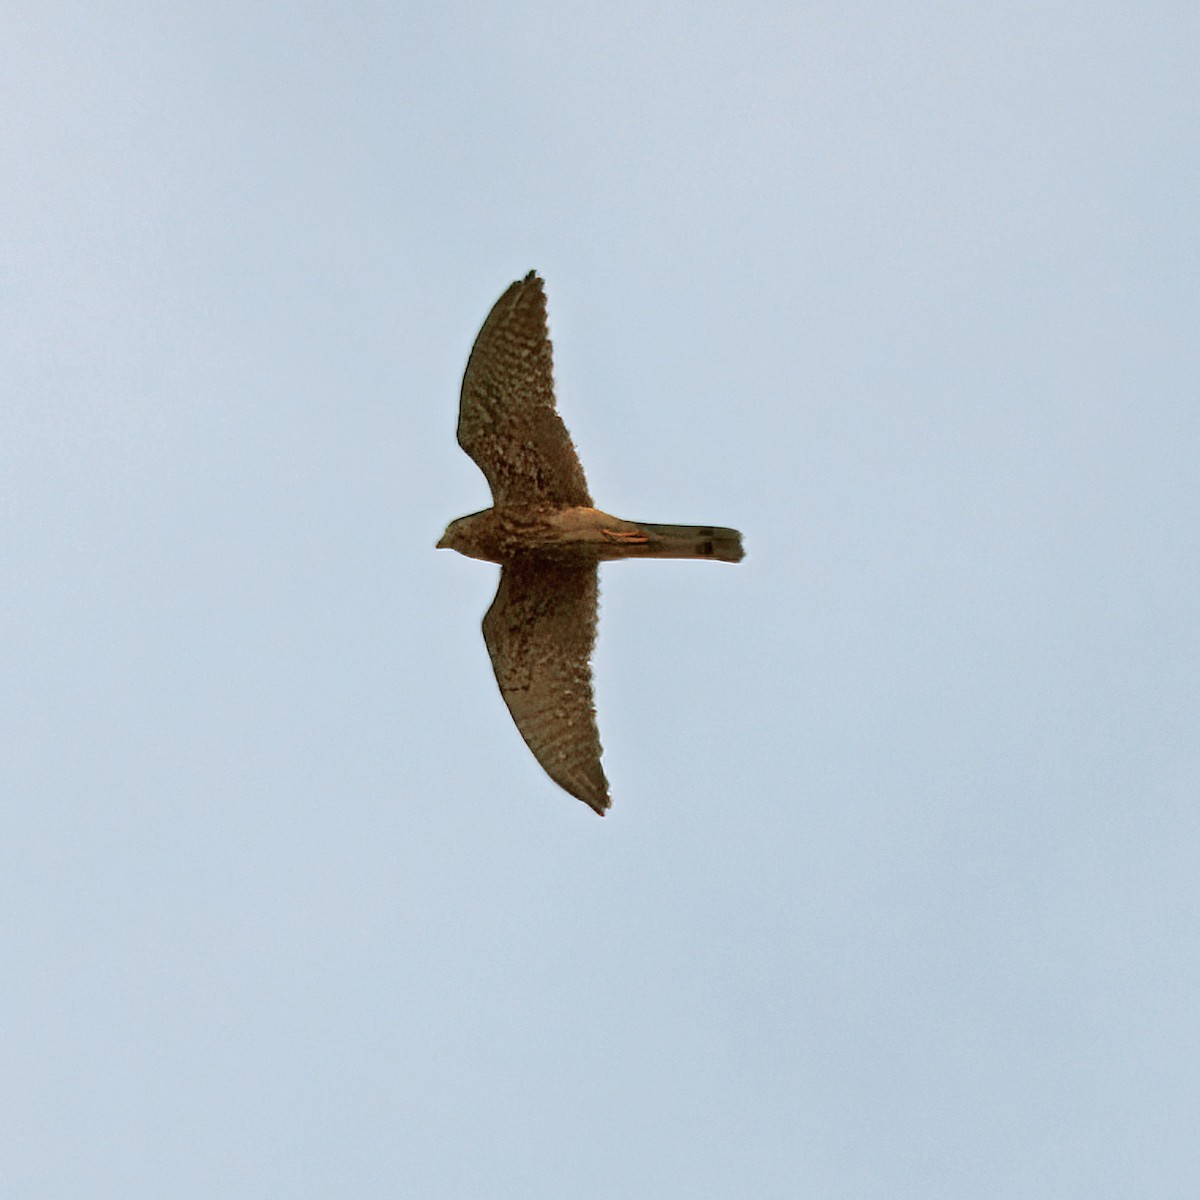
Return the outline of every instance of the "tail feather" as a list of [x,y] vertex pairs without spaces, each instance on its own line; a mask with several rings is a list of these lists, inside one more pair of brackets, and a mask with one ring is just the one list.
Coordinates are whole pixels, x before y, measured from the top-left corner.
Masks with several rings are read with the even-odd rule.
[[737,563],[744,557],[741,535],[737,530],[724,527],[681,525],[666,525],[637,522],[638,528],[647,535],[648,541],[639,548],[627,547],[626,554],[631,550],[638,556],[661,558],[712,558],[722,562]]

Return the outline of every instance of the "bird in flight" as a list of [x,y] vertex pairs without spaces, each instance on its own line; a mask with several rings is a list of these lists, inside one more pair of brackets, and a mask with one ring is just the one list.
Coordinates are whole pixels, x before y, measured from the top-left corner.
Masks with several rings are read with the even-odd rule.
[[457,439],[487,477],[494,507],[452,521],[436,546],[502,566],[498,592],[483,621],[483,633],[499,688],[522,737],[550,778],[602,816],[611,804],[595,715],[590,659],[595,640],[598,605],[598,562],[629,558],[709,558],[736,564],[744,555],[738,531],[714,526],[661,525],[623,520],[594,508],[576,450],[556,409],[543,280],[534,272],[512,284],[493,306],[474,343],[462,382]]

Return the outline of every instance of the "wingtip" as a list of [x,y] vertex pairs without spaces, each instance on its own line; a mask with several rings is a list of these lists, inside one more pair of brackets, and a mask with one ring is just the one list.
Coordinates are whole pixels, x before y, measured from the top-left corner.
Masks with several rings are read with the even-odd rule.
[[603,793],[598,796],[578,795],[576,796],[600,817],[604,817],[611,806],[611,799],[607,793]]

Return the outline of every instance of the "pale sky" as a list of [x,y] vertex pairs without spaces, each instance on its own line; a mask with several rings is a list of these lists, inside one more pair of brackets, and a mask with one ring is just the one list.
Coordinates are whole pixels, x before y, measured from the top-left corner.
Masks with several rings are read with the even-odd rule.
[[[1200,563],[1200,261],[1197,216],[1200,11],[1186,3],[407,5],[403,3],[39,3],[6,11],[0,69],[0,533],[6,582],[0,607],[0,1191],[19,1200],[391,1199],[448,1200],[1005,1200],[1200,1196]],[[560,402],[599,506],[633,519],[731,524],[746,535],[744,564],[633,562],[604,567],[595,689],[614,807],[603,821],[551,784],[522,743],[498,695],[479,630],[497,570],[432,548],[448,520],[489,503],[484,479],[453,441],[459,381],[475,331],[505,286],[534,267],[546,278]]]

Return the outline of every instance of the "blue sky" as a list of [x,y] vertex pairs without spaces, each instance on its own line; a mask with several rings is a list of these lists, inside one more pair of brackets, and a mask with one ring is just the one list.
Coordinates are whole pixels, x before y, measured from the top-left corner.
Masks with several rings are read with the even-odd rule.
[[[1179,1197],[1200,1188],[1200,911],[1199,358],[1195,6],[1180,4],[489,5],[48,3],[7,14],[1,77],[0,533],[4,548],[0,786],[0,1176],[18,1197],[840,1198]],[[432,548],[448,520],[488,504],[484,479],[453,441],[459,380],[475,331],[504,286],[534,267],[546,277],[561,407],[600,507],[634,519],[731,524],[746,534],[744,564],[626,562],[604,567],[596,699],[615,807],[603,822],[548,782],[516,734],[493,682],[479,629],[496,570]]]

